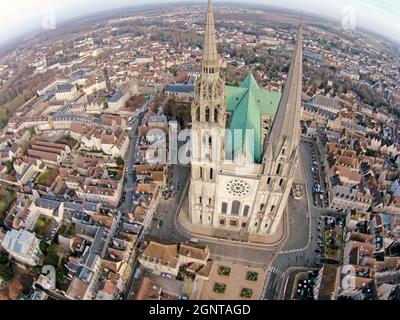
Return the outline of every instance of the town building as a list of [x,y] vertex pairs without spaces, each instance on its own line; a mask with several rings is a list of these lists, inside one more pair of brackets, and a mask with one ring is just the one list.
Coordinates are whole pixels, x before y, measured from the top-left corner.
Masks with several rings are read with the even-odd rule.
[[39,245],[40,241],[36,238],[34,234],[22,229],[18,230],[12,229],[6,233],[1,245],[11,256],[19,262],[30,266],[34,266],[39,265],[42,254],[40,250]]

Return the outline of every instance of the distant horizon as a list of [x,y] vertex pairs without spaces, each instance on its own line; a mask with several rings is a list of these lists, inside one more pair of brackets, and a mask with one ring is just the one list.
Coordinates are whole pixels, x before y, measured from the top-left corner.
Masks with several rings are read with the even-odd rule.
[[[0,47],[4,47],[17,41],[21,38],[37,32],[47,31],[41,27],[43,20],[47,15],[55,13],[55,22],[61,25],[85,17],[90,17],[99,14],[104,14],[108,11],[115,11],[115,13],[124,9],[132,9],[149,7],[160,4],[165,8],[169,5],[180,5],[185,6],[202,5],[206,6],[206,1],[192,0],[193,1],[171,0],[151,0],[144,3],[137,1],[117,0],[110,6],[109,1],[103,0],[98,0],[99,3],[93,11],[93,0],[82,0],[81,10],[76,13],[76,8],[73,4],[77,5],[76,0],[71,0],[65,9],[63,9],[64,4],[57,4],[60,0],[25,0],[26,3],[22,4],[20,0],[15,0],[15,8],[10,10],[10,15],[6,16],[8,12],[0,11]],[[361,0],[335,0],[325,4],[326,10],[316,12],[308,6],[313,3],[317,5],[315,0],[282,0],[279,4],[266,0],[262,2],[258,0],[251,0],[247,3],[242,0],[226,0],[216,1],[212,1],[216,7],[231,4],[236,6],[249,7],[257,7],[272,8],[276,10],[291,11],[303,11],[304,15],[309,15],[329,20],[333,22],[338,22],[342,19],[352,20],[352,14],[355,13],[355,17],[356,30],[361,31],[366,31],[374,35],[380,35],[385,39],[393,41],[395,43],[400,44],[400,23],[393,23],[390,29],[380,25],[381,28],[372,27],[370,21],[366,25],[364,21],[367,7],[376,17],[375,22],[384,20],[386,25],[390,24],[390,20],[385,19],[384,12],[390,11],[390,16],[400,20],[400,2],[393,0],[367,0],[362,2],[363,10],[357,8],[361,5]],[[23,10],[28,10],[33,4],[35,8],[27,19],[23,19],[18,26],[17,16],[21,19],[24,15]],[[393,8],[393,10],[387,9],[380,6],[376,7],[377,3],[383,3],[388,6]],[[379,29],[391,30],[389,34]],[[61,8],[63,13],[61,19],[59,12]],[[380,14],[377,14],[377,8],[380,8]],[[14,25],[9,21],[11,16]],[[84,7],[90,3],[90,7]],[[325,14],[327,10],[331,14]],[[296,7],[296,3],[301,4]],[[20,13],[18,9],[22,10]]]

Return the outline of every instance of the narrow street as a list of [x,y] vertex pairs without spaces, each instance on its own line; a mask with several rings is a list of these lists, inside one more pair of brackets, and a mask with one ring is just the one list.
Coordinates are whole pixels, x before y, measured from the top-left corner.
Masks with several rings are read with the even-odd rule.
[[[312,189],[314,184],[313,174],[311,170],[313,163],[311,148],[309,143],[301,140],[301,153],[302,161],[307,187],[307,195],[303,189],[304,196],[308,198],[308,209],[307,216],[312,219],[306,221],[311,227],[306,228],[307,232],[302,231],[299,235],[298,230],[305,226],[293,227],[289,230],[290,234],[287,244],[277,257],[269,269],[267,280],[267,289],[265,293],[265,299],[272,300],[279,298],[283,289],[285,279],[283,277],[284,272],[290,268],[297,267],[307,267],[311,268],[319,265],[320,261],[319,253],[315,252],[318,248],[318,224],[320,217],[328,213],[328,210],[315,206],[313,199]],[[309,237],[309,243],[304,247],[298,246],[299,242],[298,237]],[[289,202],[289,209],[291,205],[292,198]],[[294,245],[288,246],[291,242]]]
[[[125,214],[132,211],[133,207],[134,194],[136,184],[134,181],[134,172],[135,164],[138,158],[138,144],[139,140],[138,133],[138,128],[142,121],[143,117],[143,113],[141,113],[138,118],[134,119],[129,125],[132,129],[127,131],[129,136],[130,142],[127,153],[127,156],[125,160],[124,184],[123,189],[125,197],[120,206],[119,209]],[[147,105],[146,103],[143,107]]]
[[[274,299],[279,298],[283,284],[283,273],[291,267],[313,267],[320,262],[316,253],[317,245],[317,228],[319,217],[327,211],[314,205],[312,190],[314,185],[314,180],[311,168],[313,162],[311,148],[309,142],[301,141],[301,166],[304,172],[303,199],[299,201],[290,197],[288,205],[289,217],[289,237],[283,246],[253,246],[246,243],[232,242],[197,236],[200,245],[206,245],[211,249],[213,260],[225,260],[242,264],[262,267],[269,270],[265,286],[265,299]],[[174,189],[173,197],[166,199],[161,198],[157,208],[147,237],[156,241],[171,243],[177,243],[190,240],[191,234],[182,229],[177,221],[178,213],[186,192],[185,187],[190,175],[190,166],[171,165],[171,185]],[[133,168],[137,158],[137,128],[140,122],[136,120],[132,125],[132,131],[130,131],[131,143],[126,163],[127,167],[125,188],[125,199],[121,207],[125,213],[133,209],[133,189],[135,184],[133,180]]]

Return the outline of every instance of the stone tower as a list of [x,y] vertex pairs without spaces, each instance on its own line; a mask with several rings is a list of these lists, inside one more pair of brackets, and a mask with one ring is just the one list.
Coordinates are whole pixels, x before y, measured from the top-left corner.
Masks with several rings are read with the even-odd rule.
[[196,84],[195,91],[195,97],[191,107],[192,125],[192,148],[191,171],[191,183],[189,195],[189,200],[191,211],[191,219],[192,223],[207,225],[212,225],[214,206],[214,197],[216,185],[216,171],[217,166],[223,158],[224,132],[225,130],[225,108],[224,80],[220,73],[220,60],[217,52],[215,27],[213,9],[211,2],[209,0],[206,22],[205,39],[201,75]]
[[275,232],[283,214],[292,185],[293,179],[298,161],[298,148],[300,141],[300,128],[302,93],[302,26],[300,25],[298,32],[296,44],[287,79],[277,112],[274,118],[271,130],[264,144],[263,159],[263,172],[257,192],[257,201],[253,215],[252,228],[251,232],[272,234]]
[[[251,73],[239,86],[225,86],[224,78],[220,73],[220,63],[217,51],[213,7],[209,0],[206,23],[205,38],[201,75],[196,83],[194,99],[191,107],[192,131],[191,176],[189,194],[189,216],[191,224],[211,229],[211,234],[217,235],[219,231],[227,232],[241,239],[250,239],[250,236],[267,236],[276,233],[280,224],[290,191],[298,160],[298,148],[300,137],[301,100],[302,90],[302,26],[298,32],[297,41],[283,94],[261,89]],[[237,138],[234,131],[238,131],[243,134]]]

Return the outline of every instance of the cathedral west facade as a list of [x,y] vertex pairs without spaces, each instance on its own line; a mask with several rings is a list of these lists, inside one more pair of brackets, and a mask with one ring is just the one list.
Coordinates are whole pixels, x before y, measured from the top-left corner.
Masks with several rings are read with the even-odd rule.
[[260,89],[257,83],[251,74],[237,87],[225,86],[225,81],[220,69],[220,61],[217,51],[215,25],[212,5],[210,0],[208,6],[203,57],[201,75],[196,84],[195,95],[191,110],[192,124],[191,178],[189,193],[189,217],[192,224],[220,230],[239,232],[250,235],[273,235],[277,230],[282,218],[292,185],[294,175],[298,161],[298,148],[300,137],[301,102],[302,90],[302,30],[300,26],[297,38],[297,42],[283,93],[271,92]]

